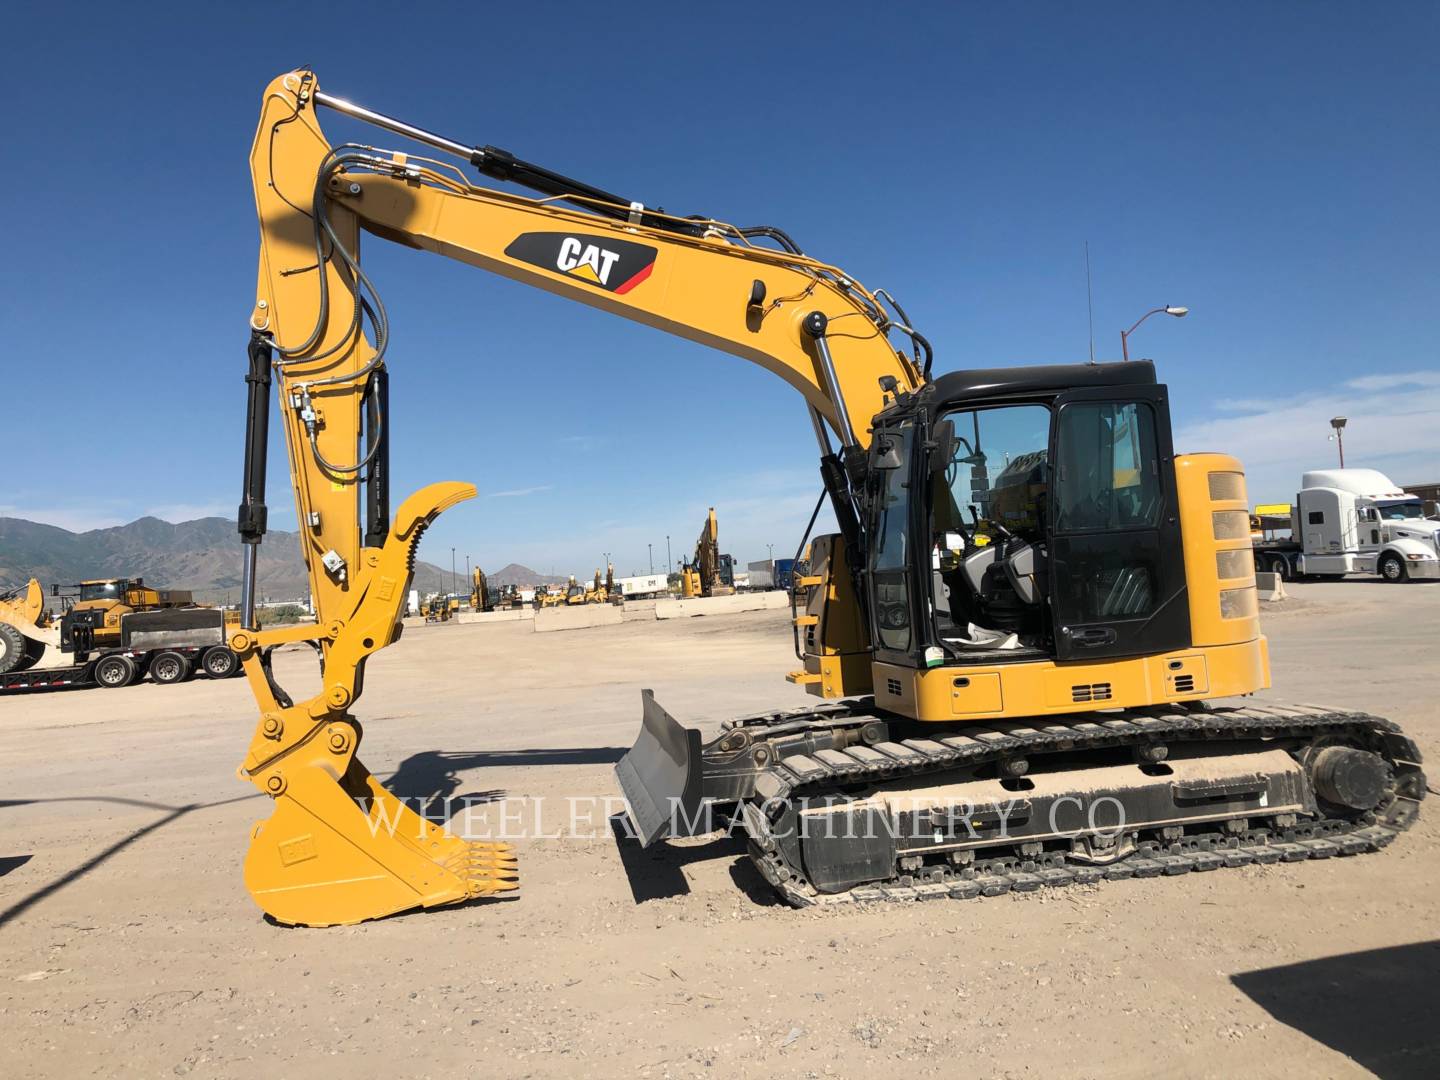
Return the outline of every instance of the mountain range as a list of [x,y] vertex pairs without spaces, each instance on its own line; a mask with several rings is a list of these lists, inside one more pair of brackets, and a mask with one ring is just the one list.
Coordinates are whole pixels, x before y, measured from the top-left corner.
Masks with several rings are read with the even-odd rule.
[[[33,576],[45,585],[111,577],[142,577],[151,586],[192,590],[200,601],[238,602],[242,555],[233,520],[212,516],[174,524],[149,516],[124,525],[76,533],[59,527],[11,517],[0,517],[0,588],[23,584]],[[258,596],[276,601],[304,598],[309,590],[296,533],[271,530],[260,547],[257,566]],[[539,574],[525,566],[513,563],[486,576],[495,585],[513,584],[526,586],[567,580]],[[417,559],[412,587],[423,593],[450,590],[451,571]],[[470,586],[457,575],[457,589],[466,593]]]

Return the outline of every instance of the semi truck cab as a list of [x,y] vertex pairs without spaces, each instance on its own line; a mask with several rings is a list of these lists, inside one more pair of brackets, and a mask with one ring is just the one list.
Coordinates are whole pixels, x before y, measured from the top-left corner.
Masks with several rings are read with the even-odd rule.
[[1420,497],[1406,493],[1376,469],[1349,468],[1305,472],[1291,512],[1291,539],[1256,541],[1256,568],[1278,573],[1288,580],[1309,577],[1338,577],[1349,574],[1374,573],[1389,581],[1440,579],[1440,523],[1425,519]]

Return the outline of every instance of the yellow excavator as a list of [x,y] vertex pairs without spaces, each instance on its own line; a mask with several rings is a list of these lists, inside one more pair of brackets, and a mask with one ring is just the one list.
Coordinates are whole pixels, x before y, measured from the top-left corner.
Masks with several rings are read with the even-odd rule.
[[472,588],[470,598],[471,610],[478,613],[494,610],[497,599],[491,591],[486,576],[478,566],[472,569]]
[[683,562],[680,567],[680,596],[684,599],[732,595],[736,592],[733,582],[733,561],[730,556],[720,552],[718,536],[718,523],[715,511],[712,506],[699,536],[692,558]]
[[[838,533],[810,538],[795,626],[799,667],[788,676],[825,703],[728,721],[712,737],[671,717],[645,691],[640,735],[615,772],[640,842],[713,828],[718,813],[744,828],[756,867],[793,905],[955,897],[1376,851],[1412,823],[1425,789],[1418,750],[1392,723],[1360,712],[1254,702],[1216,706],[1269,686],[1268,648],[1259,624],[1242,465],[1226,454],[1174,452],[1167,390],[1148,361],[932,372],[932,348],[889,294],[805,253],[782,229],[672,214],[578,181],[494,147],[453,140],[326,93],[310,70],[295,70],[266,87],[250,162],[261,236],[258,285],[250,318],[246,470],[238,523],[244,549],[243,629],[232,636],[261,712],[242,773],[273,800],[272,816],[254,826],[244,872],[252,897],[279,922],[327,926],[488,896],[517,887],[515,853],[505,844],[466,842],[407,809],[360,764],[358,706],[367,658],[396,639],[417,542],[440,512],[477,492],[469,482],[432,483],[390,509],[387,407],[390,333],[386,309],[359,258],[360,234],[429,251],[724,351],[769,369],[805,398]],[[278,398],[318,623],[265,631],[254,624],[256,547],[266,529],[265,457],[271,388]],[[269,651],[297,639],[316,643],[324,658],[321,690],[296,702],[273,679]],[[426,154],[328,142],[320,126],[326,109],[428,147]],[[477,183],[466,170],[531,191],[527,196]]]

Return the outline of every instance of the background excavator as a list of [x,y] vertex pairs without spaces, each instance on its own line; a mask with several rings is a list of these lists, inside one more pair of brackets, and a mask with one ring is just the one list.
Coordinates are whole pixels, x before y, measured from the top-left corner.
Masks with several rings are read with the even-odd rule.
[[481,613],[494,610],[497,598],[491,591],[485,574],[478,566],[472,569],[472,588],[470,596],[470,603],[472,611]]
[[[616,773],[640,841],[708,829],[713,809],[742,824],[759,872],[792,904],[980,895],[1052,885],[1365,852],[1383,847],[1414,820],[1425,788],[1416,747],[1390,723],[1365,714],[1310,707],[1211,704],[1268,686],[1267,644],[1259,629],[1242,466],[1227,455],[1174,453],[1167,392],[1149,362],[964,370],[933,377],[931,347],[888,294],[805,254],[782,229],[664,213],[489,147],[458,142],[326,94],[306,69],[278,77],[266,90],[250,163],[261,233],[260,276],[250,323],[246,465],[239,526],[245,549],[242,629],[233,636],[261,714],[242,772],[275,800],[272,817],[254,827],[244,873],[252,895],[277,921],[325,926],[485,896],[516,887],[514,853],[506,845],[464,842],[403,807],[357,760],[361,729],[354,712],[368,656],[394,641],[418,539],[440,511],[476,493],[470,483],[434,483],[391,509],[388,487],[388,316],[358,257],[359,232],[443,255],[740,356],[779,375],[806,399],[837,534],[810,538],[796,627],[800,667],[789,676],[827,703],[730,721],[712,739],[670,717],[645,691],[641,732]],[[265,457],[270,389],[276,384],[317,624],[265,631],[254,624],[255,550],[266,528]],[[322,690],[296,703],[272,679],[269,650],[296,639],[316,642],[324,658]],[[435,149],[443,159],[326,141],[316,115],[328,107]],[[534,199],[473,184],[465,169],[534,190]]]
[[711,507],[698,538],[693,556],[680,565],[680,594],[682,598],[706,597],[731,595],[735,593],[732,556],[720,552],[718,533],[718,524],[714,508]]

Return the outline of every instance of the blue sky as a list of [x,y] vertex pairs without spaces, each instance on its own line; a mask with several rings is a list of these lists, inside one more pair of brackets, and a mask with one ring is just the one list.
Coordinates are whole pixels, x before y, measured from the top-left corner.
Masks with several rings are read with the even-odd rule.
[[[490,143],[653,206],[785,228],[810,252],[894,293],[937,348],[936,369],[1085,360],[1088,346],[1083,243],[1091,243],[1096,356],[1118,357],[1118,331],[1155,304],[1188,304],[1187,320],[1152,319],[1131,342],[1170,383],[1180,450],[1226,449],[1245,458],[1256,501],[1288,499],[1303,468],[1329,466],[1328,417],[1347,412],[1347,463],[1382,468],[1400,482],[1440,479],[1437,216],[1440,8],[1430,4],[1144,4],[504,5],[374,5],[358,1],[296,17],[303,5],[25,5],[8,18],[3,321],[6,440],[25,449],[0,476],[0,513],[80,527],[234,512],[240,486],[245,324],[255,285],[256,231],[246,161],[263,87],[274,74],[308,63],[325,89],[467,142]],[[435,479],[471,479],[483,495],[448,512],[428,534],[423,556],[444,564],[452,545],[489,568],[512,562],[584,575],[610,550],[621,572],[648,569],[646,543],[686,551],[714,504],[725,546],[742,562],[792,550],[818,490],[813,439],[798,395],[747,363],[462,266],[370,240],[365,261],[390,310],[396,497]],[[269,502],[278,528],[295,520],[277,447]],[[332,141],[362,133],[327,116]]]

